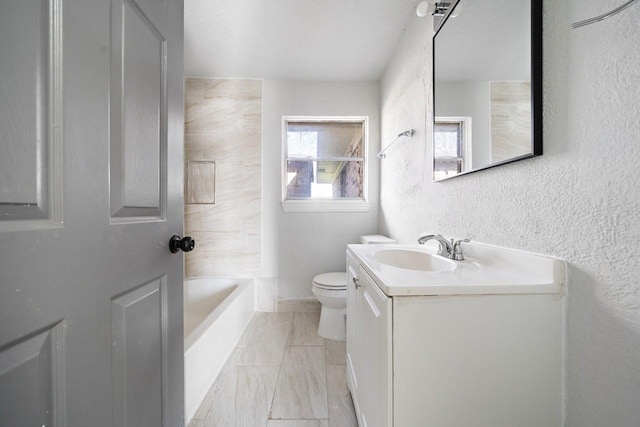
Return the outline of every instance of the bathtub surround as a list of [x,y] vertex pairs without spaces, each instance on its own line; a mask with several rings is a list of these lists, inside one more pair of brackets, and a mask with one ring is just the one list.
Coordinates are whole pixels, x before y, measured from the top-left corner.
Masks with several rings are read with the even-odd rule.
[[[202,79],[186,78],[185,83],[185,158],[189,165],[200,167],[200,172],[189,176],[192,184],[188,192],[190,200],[206,204],[185,204],[185,233],[194,237],[197,243],[196,250],[185,257],[186,277],[261,277],[261,194],[262,84],[260,80],[231,79]],[[204,161],[215,163],[215,195],[211,192],[214,167]]]
[[414,242],[417,235],[427,230],[555,256],[568,260],[569,266],[565,396],[565,427],[636,426],[640,417],[640,294],[638,247],[640,243],[640,177],[638,170],[640,123],[637,119],[640,94],[640,51],[636,47],[640,34],[640,8],[629,8],[625,13],[588,27],[570,31],[570,23],[602,12],[601,1],[571,0],[567,2],[544,2],[544,156],[438,183],[431,182],[431,113],[426,107],[431,96],[431,20],[412,18],[382,79],[382,139],[392,138],[398,129],[416,128],[412,144],[399,145],[396,152],[382,163],[380,231],[402,242]]
[[[375,82],[366,83],[346,82],[318,82],[263,80],[263,202],[262,243],[263,277],[276,277],[274,293],[278,305],[303,301],[313,297],[311,290],[312,278],[317,274],[330,271],[345,271],[345,251],[348,243],[358,243],[360,235],[373,234],[377,231],[379,198],[379,161],[376,157],[380,147],[379,128],[379,84]],[[370,208],[368,212],[284,212],[281,203],[282,151],[282,116],[365,116],[369,117],[368,178],[368,197]]]
[[257,313],[193,419],[188,427],[246,426],[289,427],[316,426],[321,427],[357,427],[353,405],[346,384],[346,360],[345,343],[323,339],[317,335],[319,312],[282,313]]

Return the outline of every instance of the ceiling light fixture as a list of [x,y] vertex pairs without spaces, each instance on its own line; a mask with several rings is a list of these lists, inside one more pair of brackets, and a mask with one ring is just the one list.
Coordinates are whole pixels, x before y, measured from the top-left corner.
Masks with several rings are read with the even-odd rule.
[[[433,16],[440,17],[444,17],[451,6],[451,3],[447,2],[443,2],[437,3],[432,0],[426,0],[419,3],[416,8],[416,15],[420,17],[424,17],[429,14]],[[451,17],[457,17],[460,12],[460,5],[457,5],[456,9],[451,13]]]
[[432,14],[435,10],[435,3],[433,3],[429,1],[422,1],[417,5],[416,10],[416,15],[420,17],[424,17],[428,14]]

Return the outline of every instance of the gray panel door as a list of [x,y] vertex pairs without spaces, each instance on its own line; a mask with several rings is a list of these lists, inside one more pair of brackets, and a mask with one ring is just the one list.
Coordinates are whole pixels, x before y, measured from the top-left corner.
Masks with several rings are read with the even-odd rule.
[[183,398],[182,255],[168,252],[170,235],[182,233],[183,83],[183,0],[1,0],[0,5],[0,255],[0,426],[183,426]]

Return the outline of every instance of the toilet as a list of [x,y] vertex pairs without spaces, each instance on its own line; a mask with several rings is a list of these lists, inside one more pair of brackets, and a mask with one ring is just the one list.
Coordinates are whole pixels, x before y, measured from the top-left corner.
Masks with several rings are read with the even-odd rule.
[[[347,272],[330,272],[316,275],[312,281],[312,292],[317,300],[321,303],[321,315],[318,330],[318,334],[323,338],[335,340],[345,340],[346,336],[346,310],[347,288]],[[365,244],[382,244],[395,243],[395,240],[389,238],[381,235],[368,235],[360,237],[360,243]]]

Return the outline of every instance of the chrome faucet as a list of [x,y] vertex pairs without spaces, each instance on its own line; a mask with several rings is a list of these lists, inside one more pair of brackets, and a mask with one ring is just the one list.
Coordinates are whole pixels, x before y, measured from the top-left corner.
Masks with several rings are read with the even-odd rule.
[[440,234],[426,234],[418,238],[418,244],[424,244],[430,240],[436,240],[439,244],[439,248],[437,254],[454,260],[460,261],[464,260],[463,250],[460,243],[471,241],[468,239],[462,239],[456,240],[452,239],[449,241]]
[[439,244],[439,248],[437,254],[441,256],[449,257],[451,253],[452,248],[451,243],[440,234],[428,234],[422,236],[418,238],[418,244],[424,244],[430,240],[436,240]]

